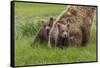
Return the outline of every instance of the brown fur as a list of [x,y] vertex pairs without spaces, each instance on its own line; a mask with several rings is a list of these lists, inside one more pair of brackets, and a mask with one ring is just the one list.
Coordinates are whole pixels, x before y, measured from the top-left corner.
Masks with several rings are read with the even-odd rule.
[[37,36],[40,41],[48,41],[48,38],[49,32],[53,24],[54,19],[52,18],[54,17],[50,17],[48,20],[42,21],[42,25],[40,26],[42,26],[39,32],[38,31],[38,36]]
[[69,25],[57,24],[56,24],[51,34],[51,37],[50,42],[53,46],[51,47],[62,47],[66,44],[68,44],[66,43],[70,41],[68,41],[69,39],[68,40],[69,36],[68,27],[67,26]]
[[89,39],[92,25],[93,16],[95,11],[95,7],[85,6],[70,6],[69,8],[64,10],[58,17],[54,23],[52,29],[50,30],[49,37],[48,46],[51,47],[50,42],[51,35],[53,31],[55,28],[54,27],[57,23],[64,24],[69,24],[69,34],[70,42],[72,43],[79,44],[80,46],[81,43],[86,45]]

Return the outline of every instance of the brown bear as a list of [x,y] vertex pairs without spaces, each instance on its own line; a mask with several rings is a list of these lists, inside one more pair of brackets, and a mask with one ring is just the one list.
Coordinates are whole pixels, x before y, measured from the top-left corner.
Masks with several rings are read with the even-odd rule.
[[[80,32],[82,32],[82,42],[81,45],[86,46],[89,40],[90,36],[91,30],[93,19],[94,14],[96,7],[92,6],[72,6],[72,7],[68,9],[68,13],[69,11],[71,15],[74,16],[75,16],[75,22],[73,23],[78,24],[76,27],[76,28],[79,27],[81,28],[79,28]],[[72,20],[73,20],[73,19],[72,18]],[[69,21],[69,23],[70,23],[70,22]],[[70,31],[69,30],[69,32],[70,32]],[[80,37],[80,39],[81,39],[81,38]],[[80,33],[80,34],[81,34],[81,33]]]
[[69,34],[68,30],[69,30],[68,26],[70,26],[68,24],[64,25],[64,24],[57,23],[53,29],[52,33],[51,31],[50,44],[50,48],[53,47],[58,47],[62,48],[62,47],[67,45],[67,41],[68,43],[69,41],[68,37],[69,39]]
[[[78,25],[80,27],[79,29],[81,30],[82,33],[82,44],[81,44],[82,46],[86,46],[88,42],[90,37],[90,33],[91,33],[91,27],[92,27],[93,18],[96,7],[93,6],[72,6],[71,8],[70,7],[68,11],[69,11],[72,16],[75,16],[75,22],[73,23],[78,24]],[[77,28],[77,25],[76,28]],[[72,20],[73,20],[73,19]],[[75,23],[76,22],[76,23]]]
[[55,22],[54,20],[53,26],[50,31],[49,34],[48,48],[49,47],[51,47],[50,42],[52,40],[50,40],[52,36],[51,37],[53,30],[54,32],[55,25],[58,23],[66,25],[69,24],[68,28],[69,27],[68,33],[69,31],[69,39],[70,43],[72,43],[80,45],[80,44],[84,45],[85,44],[86,45],[89,39],[91,30],[93,17],[95,10],[96,7],[92,6],[70,6],[69,8],[64,10],[58,17],[56,20]]
[[42,21],[42,24],[40,29],[37,35],[37,38],[41,41],[47,41],[48,39],[49,32],[52,26],[54,20],[53,17],[50,17],[48,20]]
[[[75,45],[80,46],[80,45],[82,42],[82,34],[81,27],[80,27],[76,24],[69,24],[69,41],[70,39],[69,43],[72,45]],[[77,26],[77,27],[76,28],[76,26]]]

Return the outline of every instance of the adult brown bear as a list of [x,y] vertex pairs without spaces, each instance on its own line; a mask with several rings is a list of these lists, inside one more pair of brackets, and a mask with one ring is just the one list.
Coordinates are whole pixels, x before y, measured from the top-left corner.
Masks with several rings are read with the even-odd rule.
[[96,7],[92,6],[71,6],[69,7],[67,8],[69,9],[66,9],[61,13],[53,24],[53,25],[49,33],[49,36],[48,47],[51,47],[50,38],[53,36],[51,36],[54,29],[55,29],[55,25],[58,23],[66,25],[67,24],[69,24],[69,31],[68,29],[70,43],[79,44],[77,45],[82,45],[86,46],[86,45],[89,40],[91,30],[93,19],[94,14]]
[[[79,27],[78,30],[80,31],[79,34],[80,32],[79,36],[78,35],[75,39],[78,37],[79,38],[80,35],[81,44],[82,46],[86,46],[89,40],[91,31],[92,24],[93,20],[94,14],[96,7],[92,6],[73,6],[69,8],[68,11],[69,15],[73,16],[72,17],[72,19],[70,21],[75,21],[72,23],[76,24],[74,26],[75,28]],[[71,33],[70,33],[71,35],[74,31]],[[75,42],[78,43],[78,42],[79,41]],[[70,26],[72,27],[71,24]],[[72,22],[68,22],[70,23]],[[75,17],[74,18],[74,16],[75,16]],[[77,25],[77,26],[76,27],[76,25]],[[69,32],[70,32],[70,31],[69,30]],[[78,31],[77,30],[77,32],[78,32]],[[73,36],[74,38],[74,35]],[[82,37],[81,38],[81,36],[82,36]],[[73,38],[73,40],[74,40],[74,39]]]

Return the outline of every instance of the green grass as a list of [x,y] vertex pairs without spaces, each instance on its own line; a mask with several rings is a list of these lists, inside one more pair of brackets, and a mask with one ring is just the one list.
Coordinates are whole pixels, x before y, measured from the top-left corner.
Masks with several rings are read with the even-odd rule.
[[[95,61],[96,59],[96,54],[95,56],[96,50],[96,49],[94,45],[93,44],[89,44],[92,45],[85,48],[84,47],[82,48],[83,47],[78,48],[74,47],[70,47],[62,49],[58,48],[54,48],[50,49],[45,45],[41,44],[41,45],[38,43],[34,45],[31,47],[31,43],[33,43],[29,41],[33,40],[28,38],[26,39],[28,40],[24,39],[19,40],[15,41],[18,42],[15,44],[19,46],[16,46],[16,53],[15,57],[16,55],[15,61],[16,59],[16,65],[30,65],[34,64],[32,65],[39,64],[47,64],[58,63],[62,63],[77,62],[91,61]],[[23,42],[25,43],[22,43]]]
[[15,9],[15,35],[16,39],[15,40],[15,64],[16,66],[29,65],[46,64],[64,63],[79,62],[92,61],[96,61],[96,17],[94,17],[94,19],[91,35],[88,45],[88,47],[68,47],[63,49],[57,48],[53,48],[49,49],[47,45],[47,43],[43,42],[45,43],[41,43],[38,41],[36,41],[34,45],[32,41],[35,34],[38,30],[40,25],[38,24],[42,24],[40,22],[41,19],[46,19],[51,16],[55,17],[59,15],[65,8],[67,6],[63,5],[59,5],[47,4],[40,4],[26,3],[16,2]]
[[[23,16],[27,16],[38,17],[49,16],[53,16],[57,15],[63,10],[65,5],[60,5],[48,4],[44,4],[30,3],[16,3],[15,6],[16,6],[15,11],[17,15]],[[49,15],[48,13],[49,10]]]

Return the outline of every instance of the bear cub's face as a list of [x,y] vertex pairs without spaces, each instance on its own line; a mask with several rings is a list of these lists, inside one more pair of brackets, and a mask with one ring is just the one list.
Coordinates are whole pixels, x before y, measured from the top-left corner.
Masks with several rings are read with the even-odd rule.
[[69,24],[63,25],[65,24],[58,24],[59,32],[59,36],[64,39],[68,39],[69,35],[69,31],[68,33],[69,28]]
[[49,34],[51,28],[53,24],[54,19],[52,18],[54,17],[50,17],[49,20],[45,21],[42,21],[43,29],[46,33],[47,34]]

